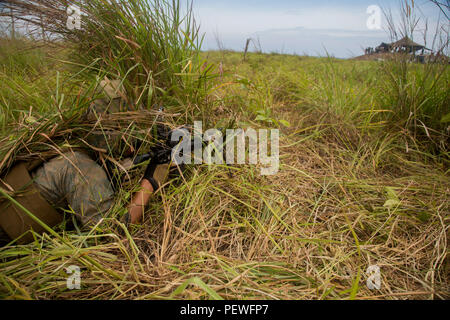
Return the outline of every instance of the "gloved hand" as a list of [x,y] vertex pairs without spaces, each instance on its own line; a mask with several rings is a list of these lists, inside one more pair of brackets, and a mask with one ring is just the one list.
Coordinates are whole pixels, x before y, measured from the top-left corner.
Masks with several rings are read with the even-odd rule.
[[152,159],[147,167],[143,178],[149,181],[151,184],[155,192],[166,182],[169,172],[169,164],[163,163],[165,164],[161,164],[156,161],[157,160]]

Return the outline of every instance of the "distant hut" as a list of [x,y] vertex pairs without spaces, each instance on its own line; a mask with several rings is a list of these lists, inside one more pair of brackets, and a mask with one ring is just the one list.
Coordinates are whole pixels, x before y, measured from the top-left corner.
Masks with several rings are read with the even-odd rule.
[[380,45],[375,48],[375,52],[377,53],[384,52],[389,52],[391,49],[391,44],[386,43],[382,42]]
[[401,52],[414,53],[420,50],[422,50],[422,55],[424,50],[432,51],[424,46],[417,43],[416,43],[407,37],[405,37],[395,42],[390,44],[392,50]]
[[[401,52],[411,54],[411,61],[423,63],[433,60],[433,51],[413,41],[409,37],[405,37],[393,43],[387,43],[383,42],[375,48],[366,48],[364,51],[366,57],[375,53],[383,56],[383,53],[392,53]],[[425,51],[429,51],[426,54]],[[418,53],[416,52],[422,50]]]

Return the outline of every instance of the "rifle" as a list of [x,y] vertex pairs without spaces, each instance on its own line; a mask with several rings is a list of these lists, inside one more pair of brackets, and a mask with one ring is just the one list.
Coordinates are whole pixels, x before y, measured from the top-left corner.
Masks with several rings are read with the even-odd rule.
[[[178,142],[173,142],[171,138],[174,131],[160,122],[156,123],[157,119],[162,118],[161,114],[156,117],[152,135],[153,144],[152,145],[147,153],[137,155],[132,159],[125,159],[127,164],[125,167],[126,170],[133,168],[149,160],[155,161],[159,164],[170,163],[173,148],[177,146]],[[105,162],[106,166],[105,167],[108,177],[115,191],[117,191],[120,187],[122,179],[125,173],[123,168],[117,162],[112,159],[107,159]],[[143,142],[142,140],[137,140],[133,146],[133,149],[138,150],[142,146]],[[163,108],[159,108],[159,112],[163,112]]]
[[[183,136],[180,136],[180,140],[173,140],[172,137],[175,130],[171,130],[166,126],[157,124],[156,129],[156,135],[157,141],[150,149],[148,153],[139,155],[134,159],[133,164],[135,166],[150,160],[150,164],[154,166],[167,165],[166,174],[169,174],[170,165],[172,162],[172,151],[182,142]],[[126,223],[136,223],[142,220],[144,210],[151,196],[159,186],[155,185],[155,180],[151,181],[144,177],[141,181],[141,190],[135,194],[132,198],[126,218]],[[194,138],[191,138],[191,151],[195,151],[195,143],[193,143]],[[184,164],[176,164],[183,168]],[[188,129],[188,127],[183,127],[183,129]]]
[[[178,135],[181,137],[177,140],[172,139],[173,133],[177,130],[183,129],[192,132],[191,128],[188,126],[184,126],[175,130],[170,130],[167,126],[158,124],[156,126],[156,142],[150,149],[148,153],[136,156],[132,164],[136,166],[150,160],[151,163],[158,165],[167,165],[167,171],[172,163],[172,156],[173,150],[183,142],[184,135]],[[152,195],[158,187],[155,183],[145,178],[141,179],[141,190],[135,194],[132,198],[126,218],[126,224],[140,222],[143,217],[144,209]],[[190,147],[191,145],[190,153],[195,153],[195,148],[199,146],[203,149],[204,143],[198,144],[195,143],[195,138],[191,136]],[[175,164],[183,169],[184,168],[184,164]],[[160,112],[164,109],[160,108]]]

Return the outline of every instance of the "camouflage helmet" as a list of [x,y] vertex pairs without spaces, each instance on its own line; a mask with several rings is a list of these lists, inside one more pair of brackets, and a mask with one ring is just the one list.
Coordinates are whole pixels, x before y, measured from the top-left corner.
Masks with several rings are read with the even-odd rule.
[[131,139],[128,135],[121,133],[119,123],[113,128],[105,128],[100,120],[107,120],[111,118],[111,115],[123,112],[134,111],[128,102],[120,80],[110,80],[106,77],[100,83],[101,93],[104,97],[94,100],[89,107],[85,116],[86,120],[91,123],[96,122],[94,128],[89,134],[86,141],[91,148],[98,152],[110,154],[116,157],[125,155],[134,149],[136,145],[136,139]]

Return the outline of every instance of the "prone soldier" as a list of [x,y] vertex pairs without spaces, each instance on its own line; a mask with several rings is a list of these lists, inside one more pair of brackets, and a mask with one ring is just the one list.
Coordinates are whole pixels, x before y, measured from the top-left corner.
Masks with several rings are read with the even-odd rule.
[[[105,169],[83,152],[77,151],[70,151],[62,154],[40,165],[36,168],[34,164],[24,163],[16,164],[0,182],[0,187],[13,194],[15,202],[0,198],[0,240],[7,241],[15,238],[19,244],[26,244],[34,239],[29,230],[41,233],[45,231],[44,227],[23,210],[22,207],[33,214],[39,220],[49,227],[54,227],[62,221],[62,215],[57,208],[70,208],[75,214],[78,221],[85,227],[93,226],[101,220],[114,205],[114,188]],[[142,219],[144,208],[153,193],[157,191],[166,181],[169,169],[168,163],[164,163],[155,158],[150,160],[141,183],[141,191],[133,196],[125,216],[125,223],[139,223]],[[107,98],[97,99],[91,106],[86,116],[92,120],[100,114],[120,112],[127,108],[124,98],[119,86],[119,82],[106,79],[101,83]],[[113,138],[102,133],[98,135],[92,135],[87,141],[98,149],[103,149],[108,145],[117,145]],[[129,158],[125,161],[130,163]]]

